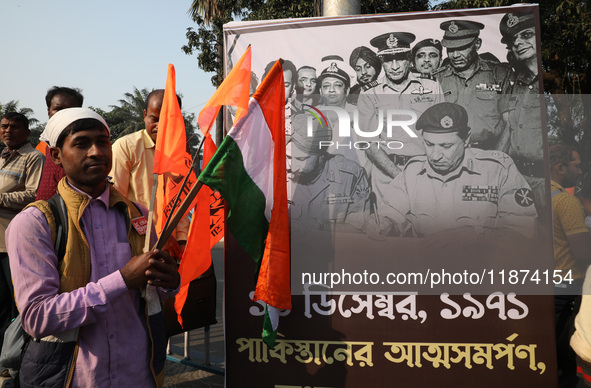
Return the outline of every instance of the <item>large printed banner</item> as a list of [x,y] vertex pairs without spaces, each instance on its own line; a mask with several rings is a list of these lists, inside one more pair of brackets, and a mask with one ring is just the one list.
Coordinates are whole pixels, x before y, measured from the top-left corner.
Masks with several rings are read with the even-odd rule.
[[283,388],[292,387],[429,386],[441,384],[457,387],[551,387],[556,385],[553,289],[570,284],[574,273],[553,270],[549,173],[545,167],[545,120],[541,85],[539,23],[537,5],[473,10],[233,23],[224,26],[226,63],[229,68],[252,45],[252,84],[259,83],[274,61],[282,57],[284,70],[288,185],[292,263],[291,287],[294,308],[281,317],[277,345],[271,350],[260,340],[264,307],[251,301],[255,266],[230,235],[226,235],[225,304],[227,387],[249,386]]

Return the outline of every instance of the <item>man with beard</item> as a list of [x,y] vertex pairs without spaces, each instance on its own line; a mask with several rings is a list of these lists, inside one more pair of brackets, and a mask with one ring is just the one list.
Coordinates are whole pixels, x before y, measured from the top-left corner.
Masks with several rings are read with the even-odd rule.
[[[365,152],[370,165],[371,184],[372,190],[376,193],[378,206],[389,203],[389,184],[413,155],[424,155],[424,147],[420,138],[411,135],[401,126],[388,126],[391,121],[412,121],[428,108],[442,99],[442,92],[439,83],[433,79],[419,78],[411,72],[411,44],[415,39],[415,35],[407,32],[391,32],[375,37],[370,41],[371,45],[377,48],[384,72],[383,82],[377,86],[361,93],[358,101],[359,119],[359,129],[367,134],[357,134],[360,140],[372,140]],[[396,110],[400,113],[389,115],[390,110]],[[380,128],[382,129],[377,135],[370,134]],[[408,128],[413,129],[414,125],[409,123]]]
[[446,48],[450,63],[435,74],[436,78],[440,83],[444,93],[445,101],[462,105],[468,111],[469,119],[472,128],[471,145],[483,149],[497,149],[499,140],[504,127],[501,117],[501,110],[500,103],[502,94],[506,89],[510,72],[510,67],[491,61],[482,59],[477,55],[483,41],[479,38],[480,32],[484,27],[482,23],[466,20],[452,20],[441,23],[440,28],[445,31],[441,46]]
[[540,215],[544,215],[545,187],[544,161],[543,146],[543,134],[541,118],[541,96],[539,91],[538,62],[537,57],[534,15],[530,13],[508,13],[502,19],[499,26],[502,37],[501,42],[507,45],[509,62],[515,70],[510,76],[508,93],[505,97],[503,107],[503,118],[508,125],[499,144],[499,148],[511,156],[519,170],[531,186],[535,196],[537,210]]
[[[292,183],[292,189],[293,195],[290,201],[290,217],[294,226],[310,229],[328,229],[334,224],[339,225],[340,229],[380,234],[376,227],[376,222],[369,217],[369,195],[370,191],[364,170],[355,162],[345,158],[341,155],[332,155],[327,153],[325,147],[319,147],[319,142],[329,142],[332,138],[332,133],[330,129],[315,128],[311,137],[307,136],[307,129],[305,125],[294,125],[291,140],[291,155],[287,156],[290,162],[289,178]],[[298,119],[305,122],[306,118],[299,115]]]
[[378,56],[370,49],[364,46],[361,46],[354,49],[351,54],[349,59],[349,63],[356,73],[357,79],[357,84],[351,87],[347,101],[353,105],[357,105],[359,94],[362,90],[368,90],[378,85],[377,79],[382,69],[381,62]]
[[433,73],[438,70],[442,59],[442,46],[440,41],[435,39],[424,39],[415,45],[412,50],[412,56],[414,63],[414,67],[417,72],[421,74],[422,77],[427,78],[431,78]]

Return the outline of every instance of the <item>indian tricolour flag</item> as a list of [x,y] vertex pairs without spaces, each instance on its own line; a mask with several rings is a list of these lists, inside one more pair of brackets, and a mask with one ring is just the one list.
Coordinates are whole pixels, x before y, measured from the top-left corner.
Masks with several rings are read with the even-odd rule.
[[267,303],[267,310],[263,332],[263,338],[270,347],[274,346],[278,322],[278,309],[291,310],[289,229],[287,198],[285,140],[285,106],[283,70],[278,60],[249,101],[248,113],[234,125],[198,179],[213,189],[219,191],[230,207],[226,225],[233,235],[245,250],[260,267],[254,298]]

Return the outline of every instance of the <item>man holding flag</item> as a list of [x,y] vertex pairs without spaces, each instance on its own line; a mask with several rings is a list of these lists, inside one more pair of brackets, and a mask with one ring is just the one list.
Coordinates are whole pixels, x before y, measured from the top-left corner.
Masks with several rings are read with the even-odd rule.
[[[113,145],[113,166],[110,173],[115,187],[125,196],[149,208],[153,182],[153,173],[156,143],[159,130],[159,124],[164,95],[164,89],[152,90],[146,100],[146,108],[144,112],[145,129],[133,133],[120,138]],[[186,242],[189,225],[188,218],[184,217],[177,226],[173,235],[174,239],[179,243],[181,249],[177,249],[171,253],[179,258]],[[153,222],[157,230],[160,230],[161,215],[164,204],[158,203],[155,207]],[[175,130],[182,130],[184,136],[184,126]],[[179,107],[182,100],[177,96]]]

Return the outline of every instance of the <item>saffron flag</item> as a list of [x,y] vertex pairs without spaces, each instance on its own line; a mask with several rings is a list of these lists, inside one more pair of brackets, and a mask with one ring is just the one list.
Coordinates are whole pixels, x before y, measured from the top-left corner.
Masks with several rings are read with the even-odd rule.
[[274,346],[278,321],[279,309],[291,309],[290,267],[289,224],[287,201],[285,134],[284,82],[281,64],[278,60],[250,100],[247,113],[232,128],[209,163],[200,175],[198,179],[213,189],[218,190],[231,208],[226,224],[237,240],[260,268],[254,299],[264,301],[267,305],[263,338],[270,347]]
[[173,65],[169,63],[167,78],[158,127],[158,134],[156,142],[154,166],[153,174],[162,174],[168,172],[173,172],[179,174],[185,174],[190,166],[191,157],[186,150],[186,137],[184,121],[175,90],[176,84],[175,70]]
[[249,101],[251,62],[251,49],[249,45],[245,52],[220,85],[200,112],[198,118],[198,123],[201,130],[204,135],[208,133],[222,105],[232,105],[238,108],[236,113],[235,122],[242,116],[247,109]]
[[190,172],[193,176],[189,179],[185,192],[189,190],[196,180],[191,169],[192,159],[186,148],[186,135],[184,121],[176,93],[176,84],[175,69],[173,65],[169,63],[165,90],[160,115],[155,151],[155,156],[153,174],[160,174],[157,189],[154,223],[158,234],[162,232],[166,219],[172,216],[171,212],[172,204],[179,193],[181,184],[186,174]]
[[[222,233],[214,237],[210,232],[210,205],[212,202],[213,192],[208,186],[202,187],[197,196],[195,208],[192,219],[186,246],[179,268],[181,279],[180,289],[175,298],[174,304],[177,315],[178,322],[183,326],[183,320],[181,314],[187,298],[190,284],[195,279],[204,273],[212,265],[211,252],[211,248],[221,239]],[[205,139],[203,158],[203,165],[206,166],[215,151],[216,147],[210,135],[207,135]]]

